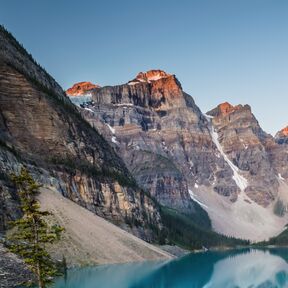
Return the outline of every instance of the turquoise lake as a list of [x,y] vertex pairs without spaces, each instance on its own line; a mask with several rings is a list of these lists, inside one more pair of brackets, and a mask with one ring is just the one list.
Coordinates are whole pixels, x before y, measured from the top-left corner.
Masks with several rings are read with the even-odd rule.
[[69,270],[66,277],[58,278],[52,288],[143,288],[189,288],[254,288],[267,288],[288,287],[288,249],[276,249],[262,250],[251,249],[232,251],[221,251],[190,254],[178,259],[167,261],[136,263],[111,265],[107,265]]

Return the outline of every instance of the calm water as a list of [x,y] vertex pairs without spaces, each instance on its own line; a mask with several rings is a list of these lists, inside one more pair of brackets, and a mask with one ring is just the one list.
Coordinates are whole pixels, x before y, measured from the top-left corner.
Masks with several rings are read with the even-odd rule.
[[187,288],[198,288],[202,287],[209,288],[265,288],[288,287],[288,249],[271,249],[269,250],[246,250],[223,252],[211,252],[192,254],[176,260],[161,262],[151,262],[115,265],[109,265],[70,270],[66,278],[58,278],[53,288],[133,288],[172,288],[176,287]]

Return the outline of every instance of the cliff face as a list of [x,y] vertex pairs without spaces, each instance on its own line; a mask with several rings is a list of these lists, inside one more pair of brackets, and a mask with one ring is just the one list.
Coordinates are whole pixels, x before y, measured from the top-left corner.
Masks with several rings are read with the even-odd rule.
[[275,167],[278,173],[278,178],[279,176],[280,181],[287,180],[288,178],[288,164],[287,166],[288,160],[288,127],[286,127],[281,130],[275,135],[275,140],[277,145],[272,146],[270,150],[271,150],[271,155],[274,167]]
[[86,95],[90,93],[92,89],[100,88],[100,86],[98,85],[93,84],[90,82],[81,82],[74,84],[72,87],[66,90],[66,94],[70,96],[82,96]]
[[249,105],[241,106],[243,105],[233,106],[228,103],[223,103],[208,113],[212,118],[213,127],[218,135],[218,140],[222,147],[223,151],[232,162],[239,170],[246,179],[248,184],[244,188],[245,192],[251,200],[265,207],[275,200],[277,196],[279,184],[277,174],[271,162],[268,148],[275,145],[273,137],[265,133],[261,128],[258,122],[252,113]]
[[[0,130],[1,144],[0,148],[1,194],[5,204],[0,211],[3,227],[7,218],[17,217],[13,210],[17,205],[17,196],[11,185],[9,186],[8,174],[19,169],[21,164],[25,164],[38,180],[45,185],[53,186],[65,196],[92,211],[125,227],[130,229],[125,223],[131,224],[135,233],[148,238],[152,235],[149,231],[149,226],[161,227],[159,214],[153,201],[148,197],[136,186],[132,177],[122,161],[106,141],[82,118],[77,109],[70,101],[60,87],[27,53],[8,32],[1,27],[0,33]],[[143,228],[136,229],[135,225],[142,224]]]
[[[119,156],[124,160],[129,170],[135,177],[139,185],[147,190],[163,205],[196,217],[200,206],[208,212],[214,229],[219,232],[243,238],[248,237],[260,239],[282,230],[283,222],[274,215],[276,206],[281,202],[285,210],[287,199],[279,196],[285,188],[279,177],[280,169],[284,170],[285,159],[280,166],[277,149],[280,149],[274,138],[263,131],[248,105],[234,106],[228,103],[223,103],[206,114],[202,113],[191,97],[183,91],[180,83],[175,76],[160,70],[152,70],[145,73],[141,72],[134,79],[123,85],[103,87],[92,91],[92,100],[81,105],[82,114],[114,147]],[[261,224],[268,216],[270,220],[264,225]],[[250,233],[259,226],[258,232]]]
[[148,190],[162,205],[190,214],[196,211],[195,205],[199,208],[193,199],[193,190],[202,185],[207,186],[215,185],[215,190],[220,194],[228,197],[232,201],[236,201],[238,188],[232,177],[232,172],[230,168],[221,156],[217,154],[217,150],[211,138],[209,127],[209,122],[196,105],[191,96],[183,92],[181,85],[177,78],[160,70],[152,70],[145,73],[139,73],[136,78],[126,84],[112,87],[110,86],[92,90],[92,103],[83,106],[83,114],[90,123],[99,129],[104,137],[113,144],[118,154],[124,161],[141,186]]

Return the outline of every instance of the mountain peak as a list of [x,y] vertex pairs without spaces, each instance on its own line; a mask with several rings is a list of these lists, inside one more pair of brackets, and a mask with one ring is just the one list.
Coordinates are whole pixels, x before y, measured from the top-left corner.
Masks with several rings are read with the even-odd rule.
[[231,112],[235,110],[234,109],[235,107],[228,102],[223,102],[225,103],[221,103],[219,106],[218,104],[219,112],[224,115],[231,113]]
[[244,106],[240,104],[235,106],[234,106],[228,102],[226,102],[219,104],[217,107],[206,113],[209,115],[218,117],[219,116],[225,116],[230,114],[241,109],[247,109],[251,111],[251,107],[248,105],[244,105]]
[[283,143],[287,144],[288,142],[288,126],[286,126],[286,127],[279,131],[277,133],[275,137],[276,141],[280,144],[285,144]]
[[66,94],[70,96],[80,96],[84,95],[88,93],[92,90],[96,88],[100,88],[100,86],[92,83],[90,82],[85,81],[83,82],[79,82],[75,84],[70,88],[66,90]]
[[288,126],[287,126],[280,131],[281,135],[286,136],[288,136]]
[[157,69],[159,70],[153,69],[155,70],[150,70],[146,72],[139,72],[137,76],[132,80],[127,83],[130,85],[132,85],[137,84],[142,82],[148,83],[172,76],[173,75],[169,74],[162,70]]

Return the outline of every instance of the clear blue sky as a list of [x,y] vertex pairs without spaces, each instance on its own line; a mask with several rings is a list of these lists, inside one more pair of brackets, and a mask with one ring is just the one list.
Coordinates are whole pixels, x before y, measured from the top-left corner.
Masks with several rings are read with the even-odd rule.
[[177,75],[185,91],[192,95],[200,108],[204,112],[227,100],[233,104],[250,104],[263,129],[273,134],[288,123],[288,0],[282,0],[156,0],[134,1],[126,0],[84,0],[80,1],[56,0],[43,1],[35,0],[0,0],[0,21],[33,55],[55,78],[65,89],[78,81],[91,81],[103,86],[124,83],[131,79],[140,71],[158,68]]

